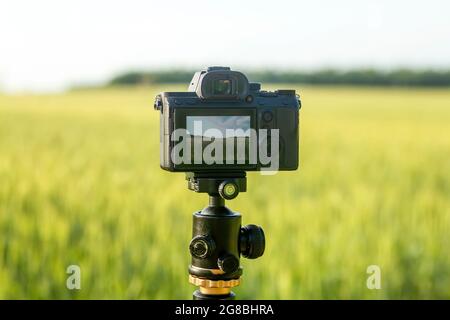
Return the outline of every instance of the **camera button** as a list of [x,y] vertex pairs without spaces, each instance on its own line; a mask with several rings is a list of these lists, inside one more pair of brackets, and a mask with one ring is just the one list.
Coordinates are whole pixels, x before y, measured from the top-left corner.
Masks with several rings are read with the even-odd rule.
[[269,111],[264,111],[262,115],[263,120],[267,122],[269,122],[273,120],[273,113]]

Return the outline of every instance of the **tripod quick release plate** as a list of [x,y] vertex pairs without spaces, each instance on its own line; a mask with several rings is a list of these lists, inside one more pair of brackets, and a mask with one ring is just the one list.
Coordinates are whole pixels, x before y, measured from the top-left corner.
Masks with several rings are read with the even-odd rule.
[[247,187],[246,176],[245,172],[243,173],[215,174],[193,173],[186,173],[186,179],[188,182],[188,188],[193,191],[200,193],[207,193],[210,195],[220,195],[223,199],[228,200],[234,199],[241,192],[245,192]]

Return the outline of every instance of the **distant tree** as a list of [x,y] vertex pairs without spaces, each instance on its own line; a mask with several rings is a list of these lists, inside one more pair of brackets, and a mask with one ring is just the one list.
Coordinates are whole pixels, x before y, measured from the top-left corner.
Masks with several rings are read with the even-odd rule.
[[[450,71],[443,71],[425,70],[421,71],[402,69],[386,72],[370,69],[361,69],[357,70],[341,71],[330,69],[326,69],[313,72],[288,71],[281,71],[267,70],[246,72],[250,80],[255,82],[274,83],[296,83],[330,85],[356,85],[389,86],[420,86],[439,87],[450,86]],[[161,70],[163,71],[140,72],[130,72],[119,75],[111,80],[107,85],[138,85],[156,83],[188,83],[192,77],[194,71],[184,70]]]

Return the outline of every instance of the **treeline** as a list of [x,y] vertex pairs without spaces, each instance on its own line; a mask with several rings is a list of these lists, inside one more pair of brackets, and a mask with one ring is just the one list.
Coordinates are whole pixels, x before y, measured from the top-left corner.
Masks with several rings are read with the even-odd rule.
[[[252,82],[275,83],[295,83],[310,84],[333,85],[364,85],[387,86],[416,86],[439,87],[450,86],[450,71],[421,70],[423,71],[403,69],[388,71],[382,71],[369,69],[365,70],[359,70],[341,71],[329,69],[325,70],[311,72],[291,71],[248,71],[242,70]],[[130,72],[119,75],[111,80],[107,85],[134,85],[168,83],[188,83],[191,79],[195,71],[181,70],[169,70],[165,71],[139,72]]]

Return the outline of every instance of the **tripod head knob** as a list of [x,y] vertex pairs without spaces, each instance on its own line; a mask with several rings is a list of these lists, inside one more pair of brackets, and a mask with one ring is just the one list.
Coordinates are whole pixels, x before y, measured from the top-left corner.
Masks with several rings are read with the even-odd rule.
[[189,247],[191,255],[198,258],[205,258],[209,256],[214,252],[216,247],[214,242],[209,235],[200,235],[195,237],[191,240]]
[[218,265],[221,270],[226,273],[232,273],[236,271],[239,267],[239,260],[234,255],[230,254],[226,254],[218,258]]
[[263,229],[256,225],[250,224],[241,228],[240,239],[240,248],[241,254],[245,257],[249,259],[255,259],[263,255],[265,248],[265,237]]

